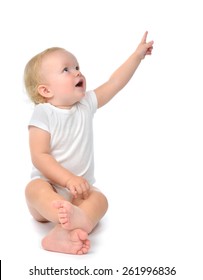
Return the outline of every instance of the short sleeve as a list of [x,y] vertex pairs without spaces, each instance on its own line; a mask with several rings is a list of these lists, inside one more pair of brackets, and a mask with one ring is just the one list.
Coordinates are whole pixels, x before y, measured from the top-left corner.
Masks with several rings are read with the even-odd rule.
[[48,115],[43,104],[40,104],[35,106],[33,113],[29,122],[28,127],[33,126],[40,128],[48,132],[50,132],[49,124],[49,120]]

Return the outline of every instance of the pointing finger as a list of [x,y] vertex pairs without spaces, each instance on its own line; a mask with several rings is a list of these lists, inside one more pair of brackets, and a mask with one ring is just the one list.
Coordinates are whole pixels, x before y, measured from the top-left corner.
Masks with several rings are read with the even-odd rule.
[[147,35],[148,35],[148,31],[146,31],[143,36],[141,42],[142,43],[146,43]]

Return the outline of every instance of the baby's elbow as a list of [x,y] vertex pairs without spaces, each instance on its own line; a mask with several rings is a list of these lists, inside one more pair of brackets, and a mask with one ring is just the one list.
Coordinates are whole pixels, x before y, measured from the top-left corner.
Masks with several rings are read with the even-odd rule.
[[40,160],[41,162],[40,157],[39,155],[31,155],[31,160],[33,165],[34,165],[37,169],[40,164]]
[[37,169],[41,169],[45,164],[45,159],[46,155],[41,153],[35,153],[31,155],[31,159],[32,163]]

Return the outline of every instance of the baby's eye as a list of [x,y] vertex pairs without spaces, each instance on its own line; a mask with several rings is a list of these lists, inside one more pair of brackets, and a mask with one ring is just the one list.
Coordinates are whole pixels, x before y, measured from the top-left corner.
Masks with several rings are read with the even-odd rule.
[[80,70],[79,66],[76,66],[72,67],[65,67],[63,70],[63,72],[70,72],[79,71]]
[[69,72],[69,71],[68,67],[66,67],[62,70],[65,72]]

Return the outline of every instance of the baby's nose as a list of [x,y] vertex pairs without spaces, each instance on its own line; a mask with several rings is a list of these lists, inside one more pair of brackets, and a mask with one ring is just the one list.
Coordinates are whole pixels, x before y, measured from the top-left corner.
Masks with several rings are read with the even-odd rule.
[[75,76],[80,76],[81,74],[80,70],[74,68],[72,69],[71,70],[72,74]]

